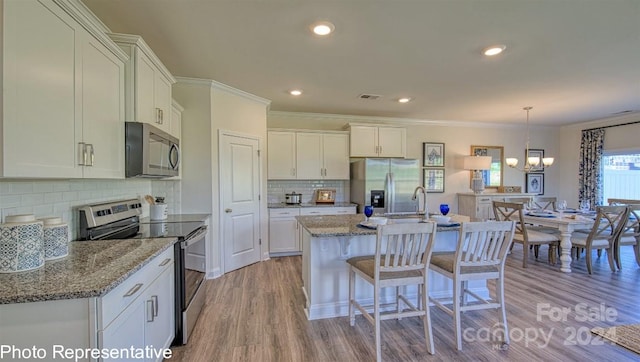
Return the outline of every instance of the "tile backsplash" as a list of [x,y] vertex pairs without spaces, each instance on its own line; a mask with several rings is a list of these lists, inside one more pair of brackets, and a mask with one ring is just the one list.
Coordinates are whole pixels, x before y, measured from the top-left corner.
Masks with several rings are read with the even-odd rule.
[[302,194],[302,203],[311,203],[315,202],[315,191],[318,189],[336,189],[336,202],[346,202],[350,201],[350,194],[349,181],[339,180],[270,180],[267,183],[268,203],[278,203],[285,202],[285,194],[294,192]]
[[[130,198],[139,198],[147,194],[166,197],[169,213],[177,213],[181,211],[180,186],[180,181],[160,181],[144,179],[126,179],[124,180],[0,180],[0,221],[4,221],[6,215],[27,214],[34,214],[37,218],[48,217],[62,217],[64,221],[69,224],[72,240],[77,239],[78,216],[75,208],[84,204],[112,201]],[[148,215],[148,208],[143,201],[143,215]]]

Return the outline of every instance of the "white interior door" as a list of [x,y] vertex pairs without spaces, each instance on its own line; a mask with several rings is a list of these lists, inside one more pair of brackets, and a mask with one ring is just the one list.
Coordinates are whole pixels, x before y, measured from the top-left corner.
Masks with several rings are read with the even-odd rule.
[[259,206],[260,172],[258,151],[259,147],[259,141],[253,138],[221,134],[220,144],[221,148],[220,176],[221,182],[221,203],[222,207],[221,220],[223,240],[225,273],[260,261],[260,217]]

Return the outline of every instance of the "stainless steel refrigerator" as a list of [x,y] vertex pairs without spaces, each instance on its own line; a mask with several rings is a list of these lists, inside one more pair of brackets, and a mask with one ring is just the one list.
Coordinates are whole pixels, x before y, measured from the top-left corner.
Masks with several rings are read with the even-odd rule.
[[375,214],[384,213],[390,214],[399,213],[416,213],[418,202],[412,199],[413,193],[416,187],[421,185],[420,178],[420,167],[419,160],[409,159],[366,158],[353,161],[350,166],[350,187],[351,201],[357,203],[361,212],[364,205],[373,205]]

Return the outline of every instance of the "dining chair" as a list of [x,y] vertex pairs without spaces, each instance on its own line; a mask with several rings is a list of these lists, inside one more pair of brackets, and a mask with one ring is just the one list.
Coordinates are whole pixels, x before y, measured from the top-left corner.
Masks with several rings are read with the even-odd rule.
[[621,270],[620,246],[633,246],[636,263],[640,266],[640,199],[637,204],[631,204],[627,205],[628,211],[627,221],[625,222],[625,226],[615,240],[615,246],[614,258],[617,268]]
[[[461,312],[472,310],[487,309],[499,309],[499,320],[504,333],[504,343],[509,344],[509,334],[506,315],[504,292],[504,266],[507,253],[513,240],[515,221],[487,221],[483,222],[465,222],[461,224],[456,252],[441,252],[433,253],[429,269],[451,279],[453,283],[453,291],[452,308],[445,306],[449,303],[430,297],[429,299],[435,305],[453,317],[457,349],[462,350]],[[495,297],[485,299],[467,288],[469,280],[496,280],[495,287]],[[467,296],[474,297],[472,301],[467,300]]]
[[[349,311],[350,325],[355,326],[355,306],[374,327],[374,335],[376,351],[376,360],[381,362],[381,344],[380,321],[404,317],[421,316],[423,323],[427,349],[430,354],[435,354],[430,318],[428,299],[428,268],[436,233],[436,223],[432,222],[425,223],[406,223],[382,225],[377,227],[376,248],[375,255],[353,257],[347,260],[349,267]],[[372,306],[362,306],[355,298],[355,291],[356,275],[374,286],[373,315],[368,312]],[[381,289],[388,287],[396,287],[395,312],[381,314]],[[418,297],[415,305],[404,295],[400,293],[400,286],[418,285]],[[400,306],[402,301],[408,309]]]
[[556,210],[556,206],[557,198],[555,197],[546,197],[536,196],[533,200],[533,204],[534,208],[541,210],[554,211]]
[[596,207],[596,216],[595,221],[589,233],[573,233],[571,237],[571,243],[573,248],[581,248],[586,250],[586,262],[588,273],[592,275],[592,259],[591,255],[593,249],[602,250],[606,250],[609,264],[612,271],[616,270],[614,265],[615,241],[626,225],[629,211],[628,207],[624,205],[616,206],[600,206]]
[[608,198],[607,201],[610,206],[619,205],[629,205],[640,204],[640,200],[629,199],[613,198]]
[[[523,245],[523,268],[527,267],[529,247],[532,246],[549,245],[548,257],[550,264],[556,264],[556,251],[560,245],[560,236],[557,234],[544,232],[532,229],[528,224],[524,222],[523,208],[523,204],[519,203],[514,203],[494,201],[493,207],[496,220],[503,221],[513,220],[517,222],[513,239],[514,243],[518,243]],[[535,252],[536,259],[539,253]]]

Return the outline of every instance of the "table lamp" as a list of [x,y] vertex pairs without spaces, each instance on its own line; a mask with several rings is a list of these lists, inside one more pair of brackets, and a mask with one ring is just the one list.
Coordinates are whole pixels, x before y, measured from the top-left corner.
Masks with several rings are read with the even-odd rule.
[[491,168],[492,156],[465,156],[463,160],[463,169],[473,171],[473,176],[471,182],[471,187],[474,193],[478,194],[483,192],[485,188],[484,182],[481,171],[484,170],[488,170]]

